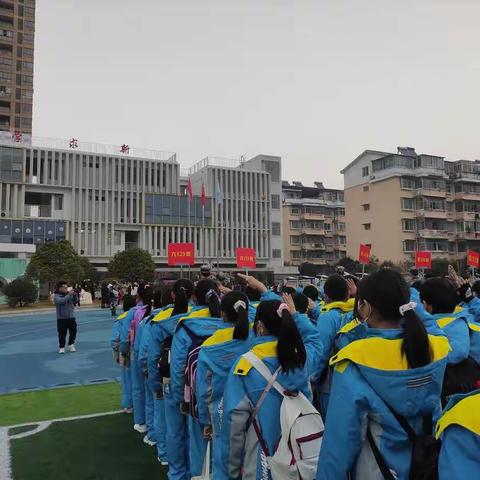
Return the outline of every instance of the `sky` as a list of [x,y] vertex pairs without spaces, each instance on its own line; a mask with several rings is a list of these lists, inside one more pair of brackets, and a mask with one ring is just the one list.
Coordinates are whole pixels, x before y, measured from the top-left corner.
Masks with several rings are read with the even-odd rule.
[[182,167],[188,167],[208,155],[232,158],[262,154],[280,155],[283,162],[283,179],[302,181],[306,186],[322,180],[329,188],[343,188],[341,169],[366,149],[396,151],[397,146],[416,146],[417,152],[441,155],[451,160],[480,158],[478,124],[480,101],[480,27],[480,3],[476,0],[44,0],[37,0],[33,128],[35,136],[63,138],[174,151]]

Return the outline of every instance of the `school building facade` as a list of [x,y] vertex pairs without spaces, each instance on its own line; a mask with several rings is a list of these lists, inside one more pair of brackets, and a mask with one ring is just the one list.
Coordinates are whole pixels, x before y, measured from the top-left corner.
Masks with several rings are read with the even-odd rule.
[[[226,270],[236,268],[236,247],[256,248],[258,269],[272,271],[282,264],[280,198],[281,158],[262,155],[236,162],[209,157],[201,161],[182,177],[175,153],[132,148],[127,145],[114,146],[80,142],[76,139],[64,140],[42,139],[26,136],[19,139],[6,132],[0,132],[0,256],[15,256],[45,242],[68,239],[80,255],[86,256],[99,270],[104,270],[112,256],[119,251],[139,247],[149,251],[160,269],[167,270],[167,249],[170,242],[193,242],[195,246],[196,264],[219,261],[220,268]],[[194,195],[191,203],[184,191],[189,176],[192,181]],[[206,200],[203,207],[201,196],[201,184],[205,186]],[[218,203],[215,199],[217,189],[221,196]]]
[[449,162],[439,155],[418,154],[412,147],[398,147],[396,153],[366,150],[341,171],[344,176],[347,244],[347,255],[357,259],[360,244],[371,245],[371,253],[381,261],[390,260],[397,263],[413,261],[416,250],[432,251],[432,258],[445,258],[452,260],[465,258],[468,249],[480,249],[480,161],[459,160]]

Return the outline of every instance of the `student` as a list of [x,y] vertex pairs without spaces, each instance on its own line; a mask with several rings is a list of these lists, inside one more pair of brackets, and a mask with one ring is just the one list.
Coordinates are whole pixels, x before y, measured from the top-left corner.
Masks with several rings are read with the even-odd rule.
[[320,312],[317,322],[317,327],[323,349],[318,368],[319,372],[319,379],[316,383],[317,403],[318,408],[324,419],[327,411],[331,380],[328,368],[328,363],[331,355],[333,354],[335,345],[335,337],[340,328],[351,320],[353,315],[354,299],[350,298],[352,292],[356,292],[356,286],[352,279],[346,280],[344,276],[337,274],[330,275],[324,284],[325,298],[325,303]]
[[313,309],[312,307],[308,313],[311,320],[316,324],[322,307],[324,303],[320,301],[319,296],[319,292],[317,288],[313,285],[306,285],[303,290],[303,294],[314,303]]
[[388,269],[382,269],[361,280],[357,294],[358,312],[360,319],[368,325],[371,336],[352,342],[333,356],[330,363],[335,367],[323,441],[318,463],[317,480],[332,480],[345,479],[349,473],[359,479],[381,479],[382,475],[371,449],[376,448],[395,478],[405,480],[410,479],[411,452],[412,446],[405,431],[393,413],[402,416],[417,433],[431,434],[433,430],[424,431],[422,427],[423,422],[432,424],[440,415],[440,396],[449,348],[448,339],[444,336],[428,335],[423,324],[414,311],[415,303],[409,303],[411,292],[399,272]]
[[[181,413],[180,406],[173,398],[170,387],[171,379],[170,370],[171,344],[179,320],[192,310],[191,299],[193,292],[193,285],[191,281],[186,279],[181,279],[176,281],[171,292],[171,297],[173,304],[166,305],[153,319],[151,325],[150,339],[148,347],[148,383],[150,388],[155,395],[155,415],[157,419],[157,457],[162,465],[169,464],[168,480],[189,480],[187,422],[187,417]],[[165,456],[161,444],[158,439],[162,437],[162,424],[163,422],[166,451]]]
[[[199,280],[195,288],[194,297],[198,306],[179,320],[173,339],[171,350],[171,363],[170,367],[171,373],[171,392],[173,399],[185,414],[189,414],[189,408],[195,409],[195,404],[191,402],[191,394],[195,392],[190,389],[190,385],[186,384],[187,377],[185,372],[192,345],[199,348],[203,342],[222,326],[223,322],[221,318],[220,293],[216,282],[209,279]],[[203,435],[203,430],[197,419],[189,415],[188,420],[189,444],[190,474],[194,476],[201,474],[206,450],[207,443]]]
[[116,362],[120,365],[121,371],[120,381],[121,385],[121,406],[125,413],[132,413],[132,397],[131,374],[128,360],[126,361],[120,354],[119,348],[120,340],[120,322],[127,316],[130,309],[135,306],[135,302],[132,296],[127,299],[126,297],[123,304],[124,312],[117,317],[113,324],[111,342],[114,358]]
[[145,383],[144,374],[138,359],[142,330],[139,325],[144,317],[149,315],[151,310],[151,300],[152,292],[151,288],[143,286],[137,290],[136,301],[136,306],[130,309],[126,317],[120,320],[119,330],[120,336],[120,354],[130,358],[130,368],[132,388],[133,413],[134,421],[134,430],[144,434],[147,431],[145,409]]
[[196,386],[199,422],[204,426],[204,437],[212,438],[213,450],[213,480],[221,479],[221,441],[220,436],[223,419],[223,392],[228,374],[233,364],[239,356],[248,351],[253,337],[253,332],[250,328],[249,317],[249,304],[247,296],[243,293],[238,291],[231,291],[224,296],[221,303],[222,315],[224,326],[218,330],[202,344],[198,359]]
[[441,439],[442,443],[439,460],[439,480],[472,479],[478,478],[480,473],[480,391],[478,389],[463,395],[458,394],[451,397],[440,419],[437,424],[436,437]]
[[77,324],[74,315],[74,310],[75,306],[78,302],[77,296],[74,289],[68,290],[68,286],[67,282],[61,281],[57,283],[57,287],[54,296],[54,303],[56,307],[57,329],[59,344],[59,354],[65,354],[65,348],[67,330],[69,334],[68,347],[68,351],[72,352],[76,352],[75,343],[77,332]]
[[[222,425],[222,479],[259,479],[269,478],[268,467],[251,419],[255,408],[266,387],[266,381],[244,357],[240,357],[229,374],[225,387],[223,404],[224,418]],[[277,300],[267,300],[260,303],[254,325],[255,337],[251,351],[265,363],[272,374],[280,367],[277,380],[284,388],[293,393],[301,391],[307,398],[311,399],[311,392],[309,386],[309,373],[306,368],[307,358],[316,348],[315,344],[319,337],[310,338],[304,343],[287,305]],[[268,449],[272,454],[280,436],[280,408],[283,398],[273,389],[267,393],[256,415],[256,422]]]

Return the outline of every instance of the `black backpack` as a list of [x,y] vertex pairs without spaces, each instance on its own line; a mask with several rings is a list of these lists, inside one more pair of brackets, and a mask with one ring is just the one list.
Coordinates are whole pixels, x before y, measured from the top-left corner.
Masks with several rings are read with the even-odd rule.
[[[407,434],[412,446],[412,452],[409,476],[409,480],[438,480],[438,462],[441,444],[439,440],[435,439],[433,432],[433,423],[431,414],[424,416],[422,432],[418,436],[405,418],[396,412],[383,400],[402,428]],[[395,480],[396,478],[391,472],[384,458],[374,440],[370,428],[367,428],[367,438],[378,466],[385,480]]]
[[170,356],[171,348],[173,340],[173,336],[169,336],[163,342],[159,360],[158,361],[158,370],[161,378],[170,378]]

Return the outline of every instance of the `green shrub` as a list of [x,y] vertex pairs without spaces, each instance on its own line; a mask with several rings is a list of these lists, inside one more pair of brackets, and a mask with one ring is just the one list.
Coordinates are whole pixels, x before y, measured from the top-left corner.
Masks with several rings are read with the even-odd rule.
[[30,279],[25,277],[19,277],[6,285],[3,289],[3,293],[7,296],[9,306],[11,307],[22,306],[34,303],[37,299],[38,289]]

